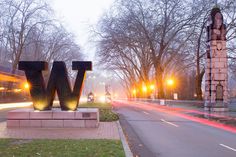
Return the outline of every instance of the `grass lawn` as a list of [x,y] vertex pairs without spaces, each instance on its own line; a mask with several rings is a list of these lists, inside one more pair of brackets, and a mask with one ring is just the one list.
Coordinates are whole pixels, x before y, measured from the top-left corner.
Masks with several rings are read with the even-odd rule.
[[122,141],[116,140],[29,140],[9,139],[0,139],[0,156],[3,157],[59,157],[125,157],[125,156],[121,142]]
[[94,107],[99,108],[111,109],[112,107],[111,103],[104,103],[106,102],[102,103],[98,102],[95,102],[91,103],[85,103],[79,104],[79,107],[87,107],[96,108]]
[[112,105],[109,103],[99,103],[93,102],[95,103],[87,103],[79,104],[80,109],[81,108],[85,107],[98,108],[99,108],[100,114],[100,121],[103,122],[117,121],[119,118],[117,114],[113,112],[112,111]]

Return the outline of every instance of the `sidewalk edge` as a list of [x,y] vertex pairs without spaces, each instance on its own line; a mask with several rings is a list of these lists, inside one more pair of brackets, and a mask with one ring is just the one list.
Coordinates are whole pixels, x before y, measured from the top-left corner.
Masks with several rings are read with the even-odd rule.
[[118,130],[120,137],[120,138],[122,142],[123,147],[125,152],[125,156],[128,157],[133,157],[133,153],[132,153],[127,141],[123,132],[123,130],[121,126],[119,121],[117,121]]

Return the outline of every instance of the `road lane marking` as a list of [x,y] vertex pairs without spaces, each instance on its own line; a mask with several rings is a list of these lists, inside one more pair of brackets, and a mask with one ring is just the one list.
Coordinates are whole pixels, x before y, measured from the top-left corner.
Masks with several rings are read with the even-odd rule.
[[148,115],[150,113],[143,111],[143,113]]
[[221,146],[231,150],[236,152],[236,149],[233,148],[223,144],[220,144]]
[[173,123],[167,121],[163,119],[161,119],[161,121],[171,125],[176,127],[180,127],[179,126]]

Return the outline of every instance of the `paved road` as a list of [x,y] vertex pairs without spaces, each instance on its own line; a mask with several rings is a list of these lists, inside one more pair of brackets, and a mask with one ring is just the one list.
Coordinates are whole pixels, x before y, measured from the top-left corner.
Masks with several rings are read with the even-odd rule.
[[10,108],[8,109],[0,109],[0,122],[6,121],[8,111],[14,110],[19,108]]
[[7,113],[8,111],[13,110],[16,108],[12,108],[10,109],[1,109],[0,112],[0,122],[6,121]]
[[5,121],[6,121],[6,119],[8,111],[14,110],[20,108],[29,108],[27,107],[31,106],[32,103],[30,102],[17,102],[13,103],[0,103],[0,122]]
[[114,109],[119,113],[120,117],[121,124],[125,132],[128,137],[129,143],[134,154],[134,156],[149,157],[218,157],[236,157],[236,134],[231,132],[226,131],[222,129],[219,129],[189,120],[178,117],[177,115],[170,112],[163,112],[156,107],[148,105],[137,103],[123,101],[121,102],[114,102]]

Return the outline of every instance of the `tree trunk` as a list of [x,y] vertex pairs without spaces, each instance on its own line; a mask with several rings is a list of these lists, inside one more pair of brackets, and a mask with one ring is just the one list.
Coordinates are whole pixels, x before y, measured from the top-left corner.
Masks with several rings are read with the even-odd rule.
[[199,76],[196,76],[196,92],[197,98],[196,96],[197,100],[202,100],[202,96],[201,83]]
[[154,76],[156,76],[156,80],[157,86],[156,84],[158,92],[158,97],[159,99],[164,98],[165,98],[164,88],[163,83],[163,72],[164,72],[161,66],[159,65],[157,65],[155,69],[156,73],[155,71],[156,75]]
[[201,87],[203,78],[205,71],[205,70],[204,68],[201,72],[197,73],[196,78],[196,88],[197,100],[203,100],[202,94],[202,90]]

